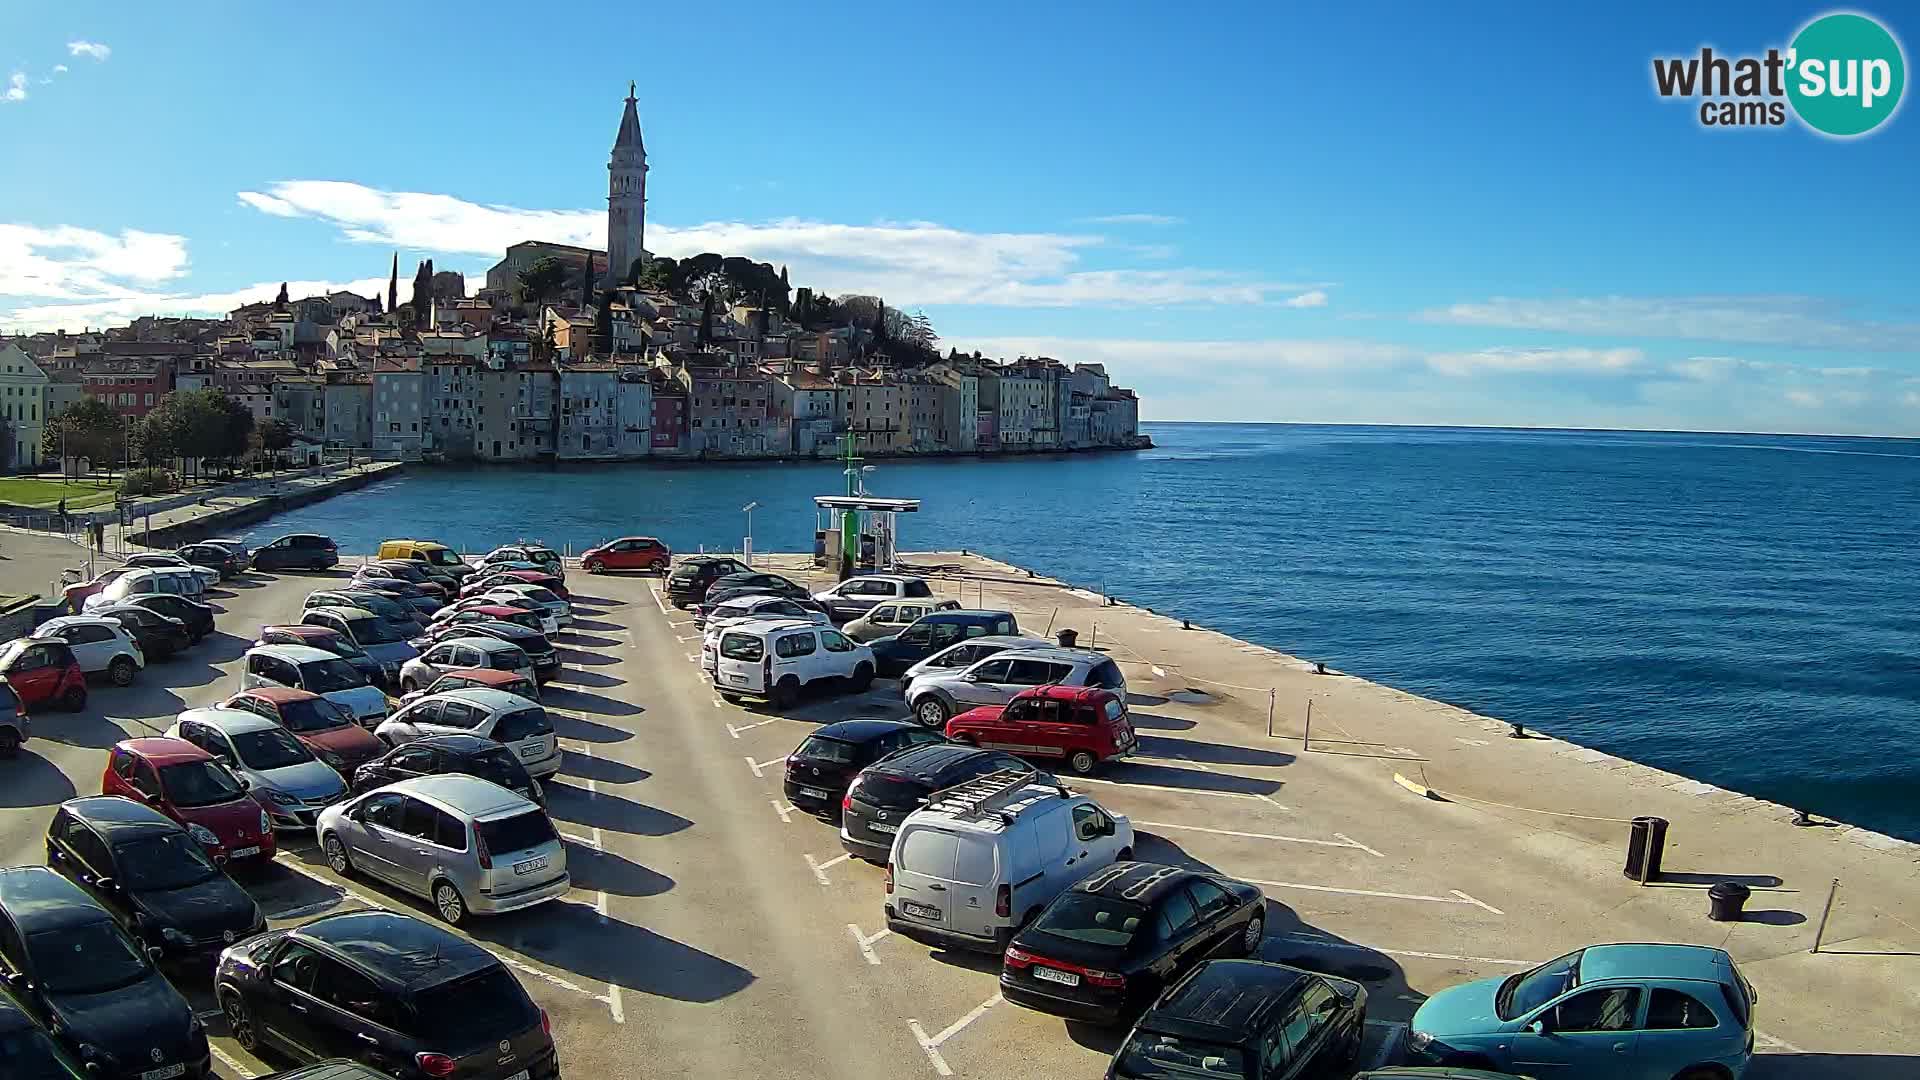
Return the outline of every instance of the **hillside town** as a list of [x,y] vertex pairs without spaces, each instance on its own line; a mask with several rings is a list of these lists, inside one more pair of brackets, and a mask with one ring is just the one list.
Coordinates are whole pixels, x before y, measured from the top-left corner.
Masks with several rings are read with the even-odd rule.
[[342,292],[245,304],[219,318],[145,317],[111,329],[39,333],[0,340],[0,416],[11,430],[11,459],[0,466],[32,471],[57,461],[56,418],[85,398],[102,403],[130,429],[175,391],[218,390],[298,458],[344,449],[377,459],[447,463],[667,459],[808,458],[834,455],[849,433],[867,456],[1059,452],[1142,447],[1136,394],[1112,383],[1102,365],[1023,356],[1008,360],[941,350],[926,318],[891,308],[878,296],[823,296],[789,284],[786,268],[708,253],[677,261],[644,250],[647,159],[630,91],[610,160],[606,250],[529,240],[510,246],[471,296],[464,275],[419,263],[404,302],[396,252],[385,297]]

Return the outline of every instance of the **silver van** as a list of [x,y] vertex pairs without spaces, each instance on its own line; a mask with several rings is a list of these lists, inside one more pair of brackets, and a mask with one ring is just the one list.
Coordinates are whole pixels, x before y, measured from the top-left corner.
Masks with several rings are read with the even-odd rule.
[[492,782],[463,774],[448,773],[413,778],[390,784],[324,810],[315,829],[331,870],[343,876],[364,875],[429,900],[444,922],[458,926],[470,913],[495,914],[524,909],[567,894],[571,886],[564,847],[545,812],[530,800]]

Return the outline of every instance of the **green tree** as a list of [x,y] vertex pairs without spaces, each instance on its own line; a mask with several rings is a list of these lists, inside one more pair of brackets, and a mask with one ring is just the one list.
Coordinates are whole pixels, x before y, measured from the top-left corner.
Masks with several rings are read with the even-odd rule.
[[281,453],[291,447],[295,433],[292,425],[283,418],[272,417],[259,422],[256,426],[253,435],[253,439],[268,459],[270,472]]
[[709,289],[704,295],[698,337],[698,344],[703,347],[711,345],[713,340],[714,292]]
[[110,472],[122,429],[122,421],[103,400],[83,396],[49,419],[43,430],[42,447],[44,455],[54,457],[64,454],[73,458],[86,458],[95,464],[106,462]]
[[393,254],[393,258],[388,291],[386,301],[386,307],[389,312],[395,311],[399,307],[397,296],[397,280],[398,256],[396,250]]
[[634,277],[634,284],[640,288],[654,290],[674,290],[680,287],[677,262],[671,258],[656,256],[647,260]]
[[543,257],[518,274],[519,296],[523,302],[539,305],[559,294],[564,287],[569,276],[569,269],[567,263],[552,257]]
[[432,289],[431,282],[433,270],[431,260],[422,260],[417,266],[416,273],[413,280],[410,303],[413,315],[413,323],[416,328],[424,326],[429,316],[431,305]]
[[0,416],[0,470],[10,469],[13,465],[16,448],[16,439],[14,425],[10,418]]

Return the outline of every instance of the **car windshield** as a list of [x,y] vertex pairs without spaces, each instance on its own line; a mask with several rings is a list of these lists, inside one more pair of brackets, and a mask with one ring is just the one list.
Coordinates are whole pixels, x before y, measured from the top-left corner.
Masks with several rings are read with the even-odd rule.
[[424,1044],[461,1048],[517,1034],[538,1022],[533,1005],[512,975],[498,966],[415,993],[412,1004],[416,1021],[408,1030]]
[[533,809],[524,813],[478,824],[478,831],[489,852],[498,855],[508,854],[539,846],[554,840],[556,835],[544,811]]
[[502,742],[515,742],[525,739],[553,734],[554,729],[544,710],[536,706],[508,713],[497,720],[493,729],[494,738]]
[[140,979],[150,971],[147,956],[112,921],[104,920],[63,927],[27,935],[27,946],[34,968],[48,991],[57,994],[89,994],[117,989]]
[[338,659],[330,659],[322,661],[311,661],[300,665],[302,687],[317,694],[356,689],[367,685],[365,677],[348,662]]
[[302,638],[301,643],[344,658],[353,658],[365,655],[361,648],[340,634],[326,634]]
[[72,1080],[80,1074],[62,1061],[51,1039],[37,1027],[25,1026],[0,1033],[0,1075],[15,1080]]
[[428,549],[424,551],[425,561],[434,566],[453,566],[462,565],[462,561],[458,555],[449,549],[442,548],[438,549]]
[[291,766],[311,760],[311,755],[298,740],[286,731],[276,728],[243,732],[232,736],[234,747],[242,763],[252,769],[264,771]]
[[559,602],[558,596],[546,588],[538,586],[533,586],[519,591],[521,595],[541,605],[553,604]]
[[177,808],[192,808],[219,804],[232,801],[243,796],[245,792],[227,770],[209,759],[165,765],[158,769],[162,787],[169,801]]
[[868,772],[862,775],[859,781],[859,792],[864,801],[886,808],[901,808],[917,806],[922,798],[932,790],[928,784],[879,773]]
[[316,697],[281,702],[279,712],[283,724],[288,730],[298,733],[307,733],[329,731],[348,725],[352,722],[348,714],[336,704],[324,698]]
[[1118,1056],[1116,1072],[1143,1080],[1172,1080],[1192,1077],[1209,1078],[1232,1077],[1238,1079],[1247,1075],[1243,1052],[1238,1048],[1169,1035],[1140,1031],[1135,1034]]
[[1064,939],[1097,945],[1124,946],[1130,943],[1138,930],[1149,918],[1150,912],[1140,904],[1099,895],[1075,891],[1064,894],[1047,907],[1035,925],[1035,929]]
[[530,779],[524,768],[512,753],[504,749],[492,749],[477,755],[469,761],[469,769],[472,775],[510,789],[527,789]]
[[354,641],[363,646],[395,643],[401,640],[400,634],[389,624],[380,618],[372,616],[352,619],[346,623]]
[[856,748],[852,744],[836,739],[816,735],[812,735],[805,740],[796,752],[795,756],[809,760],[824,761],[840,764],[852,764],[856,759]]
[[1509,977],[1496,992],[1495,1009],[1501,1020],[1510,1020],[1534,1011],[1579,984],[1579,965],[1583,952],[1575,952],[1548,962],[1530,971]]
[[220,872],[197,842],[184,831],[145,836],[114,848],[114,862],[122,883],[135,891],[154,891],[178,889],[206,881]]
[[391,598],[376,593],[358,592],[347,596],[347,606],[360,607],[388,619],[412,618],[407,609]]

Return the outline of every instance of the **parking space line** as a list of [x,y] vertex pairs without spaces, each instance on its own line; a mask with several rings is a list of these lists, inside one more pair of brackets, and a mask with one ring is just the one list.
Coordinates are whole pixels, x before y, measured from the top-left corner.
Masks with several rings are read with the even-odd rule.
[[803,856],[821,886],[831,885],[825,870],[851,859],[850,853],[844,853],[823,863],[817,861],[810,853]]
[[771,766],[784,763],[785,758],[770,759],[764,762],[757,762],[750,757],[743,757],[756,777],[764,777],[764,769]]
[[698,666],[700,660],[699,654],[693,653],[686,653],[685,655],[688,661]]
[[1396,949],[1330,940],[1313,934],[1301,933],[1290,933],[1284,936],[1290,939],[1331,949],[1378,953],[1388,955],[1471,963],[1484,963],[1508,966],[1531,967],[1537,965],[1538,961],[1486,957]]
[[1476,906],[1495,914],[1504,915],[1501,911],[1462,893],[1452,896],[1438,896],[1336,887],[1310,884],[1245,879],[1251,883],[1270,888],[1275,888],[1415,901]]
[[1380,853],[1350,840],[1343,835],[1336,833],[1337,840],[1326,840],[1220,829],[1151,821],[1135,820],[1134,825],[1143,827],[1174,829],[1253,839],[1257,839],[1326,847],[1359,849],[1380,858]]
[[210,1053],[236,1075],[241,1080],[254,1080],[257,1074],[223,1051],[217,1046],[209,1044]]
[[617,984],[609,983],[609,993],[606,999],[612,1018],[616,1024],[624,1025],[624,1009],[621,994],[621,989]]
[[1263,801],[1285,812],[1291,809],[1263,794],[1238,792],[1229,792],[1198,788],[1188,788],[1139,783],[1093,777],[1075,776],[1068,783],[1069,788],[1074,784],[1087,783],[1106,784],[1120,787],[1168,792],[1179,794],[1201,795]]
[[784,804],[778,799],[770,799],[769,802],[784,823],[790,823],[790,814],[798,808],[790,804]]
[[1475,898],[1464,892],[1457,890],[1448,890],[1451,894],[1467,902],[1496,915],[1504,915],[1503,911]]
[[274,861],[292,871],[333,889],[342,895],[375,910],[386,910],[386,905],[348,887],[341,885],[301,864],[289,855],[284,857],[277,854]]
[[563,989],[588,997],[598,997],[576,983],[541,969],[509,955],[495,953],[498,959],[507,965]]
[[726,726],[731,736],[736,739],[740,738],[740,733],[777,722],[782,717],[775,717],[738,727],[729,723]]
[[1383,1028],[1387,1030],[1380,1045],[1364,1069],[1369,1070],[1382,1068],[1392,1059],[1399,1046],[1400,1041],[1408,1025],[1402,1021],[1366,1020],[1366,1026]]
[[318,913],[338,906],[346,898],[340,897],[308,904],[282,911],[265,914],[269,920],[278,920],[295,919]]
[[950,1076],[954,1074],[938,1050],[942,1044],[981,1016],[994,1005],[1004,999],[997,992],[993,997],[976,1007],[937,1036],[929,1037],[917,1019],[911,1019],[907,1021],[911,1031],[930,1061],[936,1073],[941,1076]]
[[653,598],[662,615],[671,621],[671,616],[659,591],[656,589],[649,587],[647,591]]
[[570,841],[592,850],[597,853],[601,850],[598,838],[585,837],[563,832],[559,834],[563,840]]
[[847,927],[859,950],[868,963],[873,966],[879,966],[882,962],[872,947],[874,943],[888,936],[892,932],[885,928],[870,937],[863,934],[857,924],[848,923]]
[[1333,835],[1337,838],[1349,844],[1354,847],[1367,852],[1376,857],[1384,857],[1382,853],[1372,848],[1353,840],[1352,838],[1343,833],[1335,832]]
[[1793,1054],[1803,1054],[1808,1053],[1797,1046],[1757,1030],[1753,1033],[1757,1041],[1765,1044],[1770,1048],[1775,1048]]

